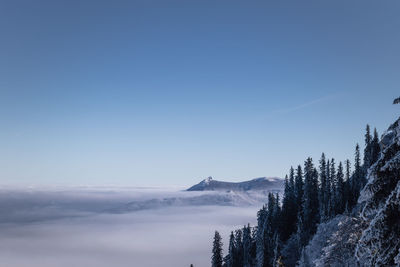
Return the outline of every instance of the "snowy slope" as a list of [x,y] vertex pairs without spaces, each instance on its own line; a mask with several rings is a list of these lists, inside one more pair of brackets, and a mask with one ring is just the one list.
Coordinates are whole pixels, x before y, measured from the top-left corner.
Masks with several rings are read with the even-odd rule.
[[361,192],[357,205],[352,214],[344,215],[339,215],[327,222],[319,224],[317,232],[304,250],[298,266],[400,266],[400,119],[394,122],[383,135],[380,142],[381,152],[376,163],[371,166],[367,172],[367,183]]

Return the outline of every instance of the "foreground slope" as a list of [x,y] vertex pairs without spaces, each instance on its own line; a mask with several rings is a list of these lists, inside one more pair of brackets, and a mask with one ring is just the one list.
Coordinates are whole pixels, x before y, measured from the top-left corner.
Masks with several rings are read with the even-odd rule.
[[380,141],[381,152],[377,161],[367,170],[367,183],[362,191],[356,207],[351,214],[340,215],[325,223],[319,225],[317,232],[304,251],[299,266],[400,266],[400,118],[387,129]]

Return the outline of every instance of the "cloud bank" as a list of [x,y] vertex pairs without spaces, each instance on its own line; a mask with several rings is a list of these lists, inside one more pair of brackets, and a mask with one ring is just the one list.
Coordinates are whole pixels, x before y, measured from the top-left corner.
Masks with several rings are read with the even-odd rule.
[[0,205],[1,218],[0,233],[0,266],[29,267],[67,267],[75,266],[118,267],[189,266],[193,264],[197,267],[210,266],[211,244],[214,230],[219,230],[226,240],[230,230],[248,223],[254,223],[255,214],[262,203],[246,205],[227,205],[219,206],[190,204],[180,205],[173,204],[154,208],[114,213],[108,210],[138,202],[145,203],[154,199],[199,197],[203,194],[182,192],[143,190],[125,192],[111,191],[81,191],[46,192],[1,192],[0,200],[4,201]]

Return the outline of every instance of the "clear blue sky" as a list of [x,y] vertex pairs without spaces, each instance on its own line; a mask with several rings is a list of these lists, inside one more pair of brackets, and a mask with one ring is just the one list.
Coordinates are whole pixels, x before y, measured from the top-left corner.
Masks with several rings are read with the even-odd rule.
[[283,176],[291,165],[301,164],[308,155],[317,160],[322,152],[338,160],[352,159],[355,142],[363,143],[365,123],[376,126],[380,133],[400,114],[400,106],[391,105],[393,98],[400,95],[400,1],[393,1],[177,1],[155,0],[131,1],[2,1],[0,7],[0,184],[43,184],[190,185],[209,175],[222,180],[238,180],[263,176]]

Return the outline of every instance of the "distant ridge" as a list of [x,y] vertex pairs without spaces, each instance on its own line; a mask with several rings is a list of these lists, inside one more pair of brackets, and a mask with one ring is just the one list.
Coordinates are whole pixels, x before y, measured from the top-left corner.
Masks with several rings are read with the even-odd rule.
[[284,180],[276,177],[264,177],[256,178],[251,180],[240,182],[229,182],[213,180],[212,177],[208,177],[197,184],[187,189],[187,191],[223,191],[227,190],[238,191],[263,190],[283,190]]

